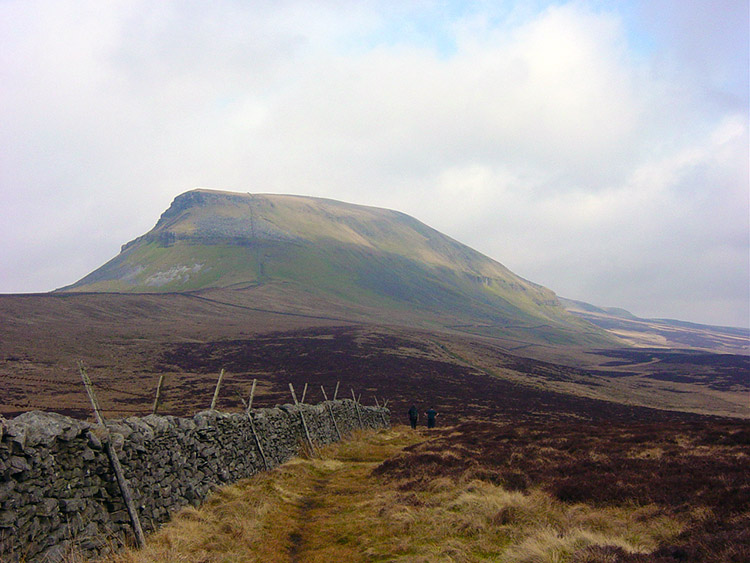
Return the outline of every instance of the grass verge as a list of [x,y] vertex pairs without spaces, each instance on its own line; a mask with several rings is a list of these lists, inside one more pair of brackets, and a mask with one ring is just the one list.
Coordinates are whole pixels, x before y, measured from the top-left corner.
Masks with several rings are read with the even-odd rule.
[[184,509],[167,525],[149,538],[145,549],[125,551],[106,560],[111,563],[139,563],[157,561],[204,563],[240,561],[287,562],[375,561],[434,562],[506,561],[511,563],[571,561],[585,549],[601,547],[627,554],[646,554],[684,530],[685,522],[651,505],[598,506],[566,503],[539,488],[516,492],[471,476],[457,478],[425,475],[417,488],[413,478],[374,475],[372,470],[408,447],[425,440],[425,435],[402,426],[382,432],[357,434],[351,440],[326,447],[314,457],[293,460],[276,469],[217,491],[199,509]]

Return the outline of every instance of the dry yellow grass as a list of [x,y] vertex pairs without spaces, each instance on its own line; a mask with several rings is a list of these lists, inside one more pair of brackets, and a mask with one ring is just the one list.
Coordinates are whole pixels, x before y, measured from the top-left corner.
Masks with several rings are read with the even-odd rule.
[[682,525],[650,507],[595,508],[584,505],[564,505],[541,491],[526,493],[508,491],[479,479],[456,483],[447,478],[435,479],[426,489],[412,490],[370,475],[375,465],[424,437],[402,426],[388,431],[357,435],[352,440],[325,448],[314,458],[296,459],[272,471],[215,492],[199,509],[184,509],[169,524],[148,538],[147,546],[141,550],[129,550],[108,559],[109,563],[181,562],[208,563],[249,561],[278,562],[307,561],[311,562],[358,561],[449,562],[498,561],[513,563],[570,562],[573,552],[590,545],[615,545],[632,552],[651,552],[660,541],[680,533]]

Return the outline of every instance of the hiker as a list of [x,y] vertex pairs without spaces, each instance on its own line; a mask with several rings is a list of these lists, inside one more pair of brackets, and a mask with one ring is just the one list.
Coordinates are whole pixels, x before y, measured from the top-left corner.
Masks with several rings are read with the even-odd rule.
[[430,409],[425,413],[427,416],[427,427],[430,428],[434,428],[435,426],[435,422],[436,416],[439,414],[433,409],[435,408],[430,407]]
[[412,405],[408,412],[410,422],[412,429],[416,429],[417,425],[418,417],[418,411],[415,405]]

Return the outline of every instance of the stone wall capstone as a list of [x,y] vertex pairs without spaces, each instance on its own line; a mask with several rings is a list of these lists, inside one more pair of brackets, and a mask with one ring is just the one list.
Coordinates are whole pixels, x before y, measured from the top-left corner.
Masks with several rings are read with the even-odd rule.
[[389,409],[359,405],[359,417],[354,401],[346,399],[311,405],[285,405],[230,414],[217,411],[203,411],[190,418],[153,415],[108,421],[106,428],[50,412],[27,412],[10,420],[0,419],[0,562],[58,562],[73,550],[90,557],[102,556],[133,538],[129,516],[104,446],[109,439],[117,453],[132,493],[143,529],[147,533],[156,529],[178,509],[187,505],[197,506],[214,488],[246,478],[266,468],[252,432],[254,427],[269,466],[276,466],[297,455],[307,440],[301,423],[300,412],[304,415],[311,438],[316,446],[339,440],[331,416],[333,411],[341,435],[345,436],[361,426],[372,430],[390,425]]

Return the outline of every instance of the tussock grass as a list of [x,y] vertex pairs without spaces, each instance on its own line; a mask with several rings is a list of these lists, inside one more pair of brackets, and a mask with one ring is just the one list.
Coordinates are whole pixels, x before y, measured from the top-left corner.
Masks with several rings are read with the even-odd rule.
[[129,550],[108,559],[109,563],[140,563],[158,561],[205,563],[242,561],[285,562],[377,561],[446,562],[505,561],[512,563],[537,563],[575,561],[576,554],[591,546],[605,546],[628,553],[648,553],[683,530],[684,524],[653,506],[595,507],[584,504],[566,504],[540,489],[510,491],[497,484],[474,478],[430,477],[414,488],[414,478],[392,480],[372,474],[375,466],[425,437],[403,426],[375,433],[359,433],[351,440],[321,449],[315,456],[295,459],[272,471],[216,491],[201,507],[182,510],[171,522],[149,538],[143,550]]
[[614,545],[630,553],[647,553],[655,549],[661,541],[675,536],[684,528],[680,522],[660,514],[656,508],[596,508],[581,504],[570,506],[539,490],[528,492],[508,491],[497,485],[475,480],[446,487],[442,478],[438,486],[394,497],[389,501],[383,498],[380,513],[390,525],[392,531],[398,539],[390,545],[396,552],[401,544],[405,556],[417,557],[430,552],[432,560],[461,561],[495,560],[513,562],[539,562],[572,561],[575,552],[590,545]]

